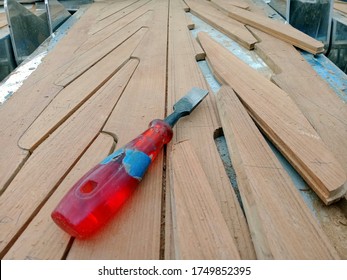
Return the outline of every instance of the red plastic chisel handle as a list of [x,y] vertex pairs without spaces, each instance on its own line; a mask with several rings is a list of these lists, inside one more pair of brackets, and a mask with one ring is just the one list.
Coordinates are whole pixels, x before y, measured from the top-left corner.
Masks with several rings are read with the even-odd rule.
[[136,188],[150,164],[160,152],[163,145],[168,143],[172,138],[173,133],[171,127],[167,123],[162,120],[154,120],[150,124],[148,129],[132,141],[106,158],[82,177],[70,190],[63,198],[51,215],[55,223],[65,231],[71,235],[80,238],[85,238],[92,234],[104,225],[117,211],[132,193]]

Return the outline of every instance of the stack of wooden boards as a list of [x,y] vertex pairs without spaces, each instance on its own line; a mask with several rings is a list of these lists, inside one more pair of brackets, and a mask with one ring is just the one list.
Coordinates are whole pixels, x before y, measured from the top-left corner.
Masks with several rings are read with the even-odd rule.
[[[343,235],[332,236],[322,229],[259,131],[258,126],[287,158],[327,205],[344,196],[347,165],[347,147],[341,144],[347,136],[346,107],[304,61],[288,41],[316,53],[321,51],[321,44],[289,27],[279,28],[250,4],[244,5],[239,1],[227,1],[159,0],[104,0],[95,2],[16,93],[0,109],[0,143],[3,148],[0,157],[0,252],[3,259],[330,259],[347,258],[347,246],[342,243]],[[172,105],[192,87],[209,88],[195,59],[204,57],[204,51],[216,76],[224,85],[216,97],[211,93],[189,117],[181,120],[175,129],[173,141],[156,159],[136,192],[112,221],[100,232],[86,240],[75,240],[55,226],[50,217],[51,211],[76,180],[115,149],[120,147],[143,131],[152,119],[161,118],[172,111]],[[243,45],[256,50],[275,72],[272,83],[245,65],[206,34],[199,33],[200,46],[190,33],[188,27],[193,27],[185,12],[188,8],[240,42],[251,41]],[[227,176],[214,141],[220,126],[224,130],[242,198],[243,211]],[[259,30],[279,36],[285,43]],[[233,20],[233,11],[239,16]]]

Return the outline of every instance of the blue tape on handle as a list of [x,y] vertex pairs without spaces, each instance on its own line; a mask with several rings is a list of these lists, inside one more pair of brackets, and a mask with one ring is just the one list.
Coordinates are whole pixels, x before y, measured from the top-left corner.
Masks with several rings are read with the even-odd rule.
[[133,177],[139,180],[141,180],[144,174],[148,168],[151,162],[151,158],[146,154],[140,151],[127,149],[126,151],[126,155],[123,160],[123,163],[125,167],[128,174]]
[[127,173],[131,176],[139,180],[141,180],[144,174],[148,168],[151,162],[151,158],[146,154],[140,151],[136,150],[126,149],[126,150],[123,148],[116,151],[104,159],[100,164],[104,165],[109,163],[112,161],[116,161],[119,156],[125,153],[125,155],[122,161],[122,163],[124,166]]

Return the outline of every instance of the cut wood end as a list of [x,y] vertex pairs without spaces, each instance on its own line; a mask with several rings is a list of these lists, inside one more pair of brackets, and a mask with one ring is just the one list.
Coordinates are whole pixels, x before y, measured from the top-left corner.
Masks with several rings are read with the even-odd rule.
[[342,186],[335,190],[334,192],[330,193],[328,197],[323,197],[325,198],[320,197],[326,205],[330,205],[338,201],[342,198],[346,196],[347,198],[347,182],[345,182]]

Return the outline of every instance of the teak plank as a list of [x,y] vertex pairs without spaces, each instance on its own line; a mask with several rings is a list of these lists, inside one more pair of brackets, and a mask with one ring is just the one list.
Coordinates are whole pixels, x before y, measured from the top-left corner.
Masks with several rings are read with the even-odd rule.
[[[139,187],[117,215],[104,229],[95,236],[83,241],[77,240],[73,245],[68,255],[68,259],[159,259],[160,247],[161,215],[163,172],[163,153],[160,153],[150,166]],[[122,97],[115,108],[104,128],[105,132],[112,134],[118,139],[117,148],[119,148],[134,138],[147,128],[150,121],[157,118],[163,118],[165,113],[166,70],[168,6],[168,0],[158,0],[154,2],[153,19],[148,26],[149,30],[133,54],[140,62]]]
[[97,21],[101,21],[107,18],[111,17],[115,14],[121,11],[123,11],[130,6],[140,1],[138,0],[122,0],[120,1],[108,1],[112,3],[110,3],[106,4],[108,5],[99,11],[101,12],[98,14]]
[[91,28],[90,34],[93,35],[101,31],[107,27],[127,16],[135,11],[139,8],[151,1],[152,0],[141,0],[139,1],[132,1],[133,3],[132,5],[128,5],[127,7],[123,9],[119,9],[119,7],[117,7],[117,12],[111,15],[100,20],[99,17],[98,20],[95,25],[94,24]]
[[[255,255],[254,250],[246,222],[238,201],[226,173],[222,162],[213,138],[216,130],[220,127],[213,94],[210,93],[200,105],[186,118],[181,119],[174,130],[174,137],[172,141],[174,143],[189,139],[206,175],[220,209],[233,238],[235,238],[239,253],[242,259],[254,259]],[[180,2],[171,0],[170,9],[168,57],[168,114],[172,111],[173,104],[187,93],[192,87],[208,88],[205,80],[196,61],[192,38],[185,22],[185,15],[182,9]],[[171,229],[170,210],[170,180],[166,184],[167,203],[166,210],[166,233],[167,237],[165,241],[166,249],[165,256],[169,258],[174,256],[172,245],[170,238]],[[170,155],[171,145],[167,149],[167,154]],[[167,174],[167,180],[171,177]]]
[[98,163],[114,149],[114,138],[101,132],[88,149],[62,182],[57,189],[40,210],[24,231],[19,237],[8,252],[3,259],[36,259],[40,260],[57,259],[62,259],[68,247],[71,237],[66,233],[55,225],[50,215],[65,194],[73,185],[80,178],[89,170]]
[[170,155],[171,162],[170,166],[171,186],[173,221],[173,226],[175,245],[175,259],[205,259],[209,260],[214,259],[240,259],[240,255],[222,214],[213,194],[211,187],[200,163],[189,141],[184,141],[174,145]]
[[253,49],[254,45],[257,41],[254,37],[243,24],[239,22],[232,19],[225,14],[219,10],[212,4],[206,1],[185,0],[190,8],[190,12],[201,18],[214,27],[231,38],[239,43],[243,46],[248,49]]
[[121,29],[115,33],[111,36],[102,41],[96,46],[88,50],[76,57],[73,61],[71,66],[56,80],[55,84],[63,86],[66,86],[96,63],[103,58],[113,50],[119,46],[125,41],[135,34],[138,30],[144,27],[148,20],[151,14],[144,14]]
[[338,254],[330,243],[287,174],[255,125],[240,101],[230,87],[223,86],[217,95],[217,103],[228,147],[236,174],[245,211],[252,236],[258,259],[339,259]]
[[286,92],[297,105],[305,116],[315,129],[323,141],[341,164],[347,174],[347,145],[342,144],[347,140],[347,106],[335,93],[322,78],[321,79],[312,68],[292,46],[258,30],[252,28],[251,31],[261,40],[256,46],[256,51],[268,65],[272,68],[275,73],[271,78],[275,83]]
[[231,6],[233,7],[237,7],[248,10],[250,7],[250,6],[247,1],[241,0],[211,0],[211,2],[215,4],[219,7],[226,10]]
[[110,53],[88,70],[81,76],[75,80],[61,91],[38,117],[19,140],[19,146],[28,150],[32,150],[50,134],[98,90],[128,61],[132,53],[143,37],[147,30],[143,27],[131,37]]
[[69,66],[75,55],[74,52],[88,37],[88,31],[98,11],[104,5],[100,3],[94,3],[90,7],[63,39],[57,44],[53,50],[49,52],[42,62],[13,96],[6,101],[0,108],[0,145],[7,148],[0,153],[0,192],[5,189],[28,157],[28,152],[18,147],[18,140],[25,131],[50,102],[63,88],[54,84],[54,82]]
[[201,32],[197,35],[206,53],[207,58],[213,69],[216,77],[220,80],[230,85],[235,91],[252,117],[271,140],[316,193],[327,205],[341,198],[346,192],[346,176],[344,170],[323,142],[317,133],[288,95],[282,90],[237,58],[226,49],[209,37],[206,33]]
[[6,15],[5,13],[0,13],[0,28],[4,27],[8,25]]
[[133,12],[127,14],[123,17],[106,27],[98,32],[93,34],[92,31],[89,31],[89,37],[87,41],[78,49],[77,54],[81,54],[87,51],[96,47],[100,44],[103,44],[103,41],[107,39],[111,36],[125,28],[129,24],[138,19],[147,17],[148,19],[151,15],[151,7],[153,6],[153,2],[151,1],[137,9]]
[[232,18],[245,24],[249,25],[269,34],[276,37],[297,47],[314,54],[320,53],[324,51],[324,46],[322,42],[320,42],[287,24],[285,24],[279,21],[276,21],[266,17],[250,11],[235,7],[228,7],[228,15]]
[[333,8],[334,6],[334,9],[339,11],[347,15],[347,4],[345,3],[336,3],[335,1]]
[[9,248],[8,247],[18,236],[27,224],[33,217],[55,188],[66,175],[86,149],[96,137],[106,121],[119,98],[138,63],[136,60],[132,60],[111,79],[62,125],[36,149],[3,194],[0,197],[0,234],[0,252],[1,257]]

